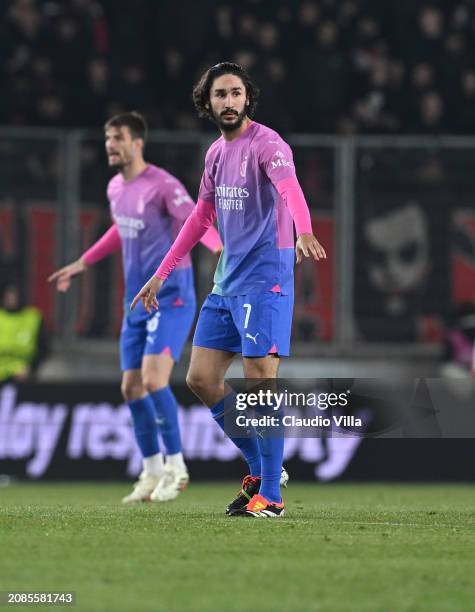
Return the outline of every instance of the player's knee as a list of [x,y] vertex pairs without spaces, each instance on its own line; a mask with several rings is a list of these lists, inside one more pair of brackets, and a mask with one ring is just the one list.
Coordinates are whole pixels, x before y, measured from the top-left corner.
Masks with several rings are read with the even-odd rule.
[[206,376],[198,372],[188,371],[186,378],[186,384],[194,393],[199,395],[199,392],[205,390],[209,387],[209,382]]
[[149,393],[155,392],[168,386],[169,382],[168,378],[155,375],[151,375],[144,373],[142,378],[143,386],[146,392]]
[[143,395],[143,388],[142,384],[139,384],[127,381],[123,381],[121,387],[122,395],[125,401],[132,401],[141,398]]

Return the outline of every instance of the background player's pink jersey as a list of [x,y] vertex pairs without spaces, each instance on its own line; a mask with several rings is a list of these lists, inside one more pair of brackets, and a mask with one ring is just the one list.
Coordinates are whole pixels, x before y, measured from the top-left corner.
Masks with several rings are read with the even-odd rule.
[[[180,181],[163,169],[150,164],[143,172],[127,182],[120,173],[114,176],[109,183],[107,191],[113,219],[118,228],[121,237],[125,284],[125,300],[128,305],[136,294],[155,271],[157,263],[164,257],[194,206],[194,202]],[[194,299],[193,275],[190,256],[186,255],[173,272],[159,294],[160,302],[165,305],[174,302],[178,297],[185,303]]]
[[290,177],[296,177],[291,148],[275,131],[254,121],[239,138],[229,142],[222,137],[212,144],[207,153],[199,195],[202,200],[214,203],[219,231],[224,247],[215,275],[213,293],[225,296],[230,296],[270,290],[278,285],[283,293],[291,293],[293,289],[294,244],[292,216],[276,188],[277,182]]

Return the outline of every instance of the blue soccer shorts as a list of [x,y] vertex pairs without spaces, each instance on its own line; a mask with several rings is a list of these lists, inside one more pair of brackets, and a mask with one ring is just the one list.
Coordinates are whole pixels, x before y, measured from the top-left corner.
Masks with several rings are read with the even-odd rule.
[[120,355],[122,371],[141,368],[143,356],[148,355],[169,354],[177,363],[190,332],[196,312],[196,302],[192,301],[186,304],[159,306],[159,310],[148,314],[140,303],[134,312],[125,312],[120,337]]
[[293,308],[293,295],[285,295],[269,291],[260,293],[227,297],[220,296],[216,294],[209,294],[202,307],[199,316],[192,345],[242,354],[243,357],[263,357],[270,353],[276,353],[282,356],[288,356],[290,352],[290,343]]

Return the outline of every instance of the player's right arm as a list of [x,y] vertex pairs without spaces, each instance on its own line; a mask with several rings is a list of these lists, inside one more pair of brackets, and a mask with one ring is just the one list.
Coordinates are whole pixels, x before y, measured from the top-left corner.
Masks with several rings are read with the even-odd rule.
[[197,203],[188,217],[174,242],[155,273],[137,294],[131,304],[131,309],[134,309],[138,302],[142,301],[147,312],[158,309],[157,293],[165,281],[181,259],[187,255],[206,233],[216,219],[216,214],[214,202],[214,181],[205,167],[200,186],[199,194]]
[[56,281],[57,290],[61,292],[66,292],[69,288],[73,277],[86,271],[89,266],[93,264],[119,249],[121,246],[121,241],[117,226],[114,223],[109,230],[76,261],[56,271],[48,278],[48,282]]
[[142,288],[131,303],[131,309],[134,309],[138,302],[142,301],[144,307],[149,313],[153,310],[158,309],[158,301],[156,296],[164,282],[177,265],[193,248],[200,240],[208,230],[216,218],[214,203],[208,202],[198,197],[198,202],[184,224],[175,241],[162,261],[156,272]]

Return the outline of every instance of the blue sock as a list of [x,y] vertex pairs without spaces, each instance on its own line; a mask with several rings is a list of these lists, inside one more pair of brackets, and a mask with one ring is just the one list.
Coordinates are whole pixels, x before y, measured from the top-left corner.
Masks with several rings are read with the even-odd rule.
[[178,420],[176,399],[170,387],[170,385],[164,388],[150,393],[155,406],[159,429],[163,441],[166,447],[167,454],[174,454],[182,451]]
[[145,458],[159,453],[158,430],[156,420],[156,416],[154,404],[151,397],[147,396],[141,399],[129,401],[128,404],[130,408],[133,422],[135,437],[142,454]]
[[[261,458],[257,438],[237,438],[229,436],[230,440],[239,448],[249,466],[250,475],[255,476],[261,476]],[[214,419],[219,426],[224,431],[225,398],[224,398],[210,409]]]
[[269,501],[281,503],[280,486],[280,482],[283,459],[284,445],[284,437],[278,437],[273,438],[265,436],[259,437],[257,439],[261,455],[262,471],[262,480],[259,493]]

